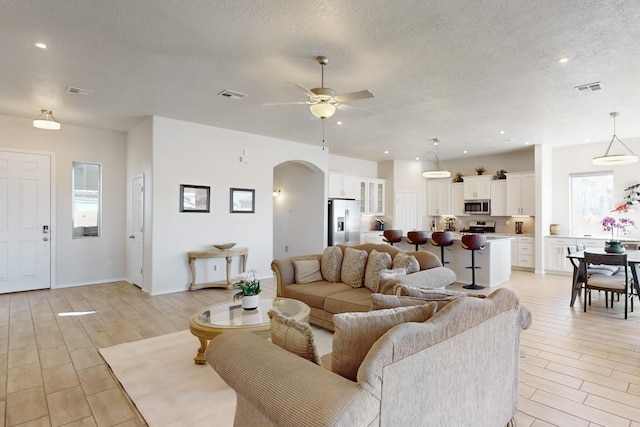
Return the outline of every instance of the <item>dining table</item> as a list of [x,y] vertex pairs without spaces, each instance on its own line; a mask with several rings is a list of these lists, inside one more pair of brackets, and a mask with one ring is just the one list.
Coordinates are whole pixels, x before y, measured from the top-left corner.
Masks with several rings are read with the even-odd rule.
[[[567,258],[578,261],[578,264],[573,263],[573,274],[571,298],[570,306],[572,307],[582,288],[580,277],[586,273],[587,267],[584,262],[585,252],[600,254],[607,254],[603,248],[585,248],[584,250],[575,252],[567,255]],[[630,268],[632,275],[632,285],[637,294],[640,295],[640,285],[638,280],[640,264],[640,250],[634,249],[628,249],[624,251],[627,255],[627,263]]]

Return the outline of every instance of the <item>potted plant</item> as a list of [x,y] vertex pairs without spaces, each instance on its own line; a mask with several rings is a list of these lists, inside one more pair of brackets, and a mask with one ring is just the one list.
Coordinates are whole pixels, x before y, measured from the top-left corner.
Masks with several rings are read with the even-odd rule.
[[482,167],[475,168],[475,170],[477,173],[477,175],[483,175],[483,173],[484,173],[486,169],[485,168],[481,166]]
[[232,285],[233,289],[239,290],[233,297],[234,302],[235,301],[241,300],[242,306],[245,310],[253,310],[257,308],[259,304],[259,294],[261,293],[260,282],[256,277],[254,270],[250,272],[241,274],[242,280]]
[[453,177],[453,182],[459,183],[464,181],[463,176],[464,175],[460,172],[457,172],[455,175],[454,179]]
[[[623,253],[626,251],[619,238],[620,230],[625,235],[629,233],[629,227],[635,227],[635,223],[633,220],[626,218],[620,218],[617,220],[612,217],[605,217],[601,222],[604,231],[611,231],[611,240],[605,243],[605,252],[610,253]],[[616,231],[616,237],[614,240],[614,231]]]
[[502,179],[506,179],[506,175],[507,171],[503,169],[502,169],[498,171],[497,170],[496,175],[497,179],[501,180]]

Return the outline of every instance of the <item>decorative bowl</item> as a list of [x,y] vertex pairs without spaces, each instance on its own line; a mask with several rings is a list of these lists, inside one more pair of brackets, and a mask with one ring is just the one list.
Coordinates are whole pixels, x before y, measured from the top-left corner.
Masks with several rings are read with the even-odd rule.
[[213,246],[218,249],[221,250],[226,250],[231,248],[235,246],[237,244],[235,243],[226,243],[222,244],[214,244]]

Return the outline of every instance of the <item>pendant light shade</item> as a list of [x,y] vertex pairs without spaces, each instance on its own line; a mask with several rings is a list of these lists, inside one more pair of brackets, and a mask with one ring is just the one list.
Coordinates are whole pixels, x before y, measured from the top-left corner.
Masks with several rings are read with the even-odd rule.
[[322,119],[329,118],[334,115],[336,111],[336,107],[332,104],[325,101],[321,101],[320,103],[311,105],[310,108],[312,114],[316,117]]
[[[610,115],[613,119],[614,127],[613,136],[606,151],[604,156],[595,157],[593,160],[593,165],[618,165],[629,164],[637,162],[638,158],[616,135],[615,119],[620,114],[617,112],[611,112]],[[628,152],[627,154],[609,154],[613,143],[616,139],[621,145],[625,147]]]
[[58,130],[61,128],[61,124],[57,121],[55,119],[52,114],[52,110],[42,109],[39,117],[33,121],[33,127],[46,130]]
[[441,165],[437,153],[437,147],[439,143],[439,139],[434,137],[433,142],[435,149],[435,169],[424,171],[422,175],[425,178],[431,179],[440,178],[447,178],[451,176],[451,172],[444,169],[441,169]]

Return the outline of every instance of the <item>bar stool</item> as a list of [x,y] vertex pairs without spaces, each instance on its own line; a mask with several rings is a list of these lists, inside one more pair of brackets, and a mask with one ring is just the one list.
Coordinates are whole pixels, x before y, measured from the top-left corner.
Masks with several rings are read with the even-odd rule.
[[415,245],[415,250],[418,251],[420,245],[426,244],[428,240],[428,233],[425,231],[409,231],[407,234],[407,243]]
[[472,289],[476,290],[480,289],[484,289],[485,286],[477,285],[475,281],[475,269],[480,268],[475,265],[475,251],[484,249],[486,242],[486,238],[484,234],[471,234],[467,235],[462,235],[462,248],[467,250],[471,250],[471,257],[472,263],[471,267],[465,267],[472,269],[472,283],[469,285],[463,286],[463,288],[468,289]]
[[383,235],[383,241],[389,243],[392,247],[394,243],[398,243],[402,241],[402,230],[384,230]]
[[445,247],[453,245],[453,238],[454,236],[452,231],[437,231],[432,233],[431,239],[431,244],[434,246],[439,246],[441,251],[441,261],[443,266],[449,263],[448,261],[445,261],[444,254]]

